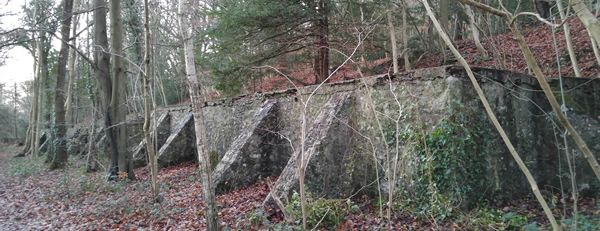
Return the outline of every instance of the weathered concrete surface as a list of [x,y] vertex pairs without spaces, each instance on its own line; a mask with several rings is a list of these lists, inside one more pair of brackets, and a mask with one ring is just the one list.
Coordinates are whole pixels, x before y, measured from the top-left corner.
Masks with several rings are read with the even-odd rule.
[[[536,78],[520,73],[481,68],[474,69],[482,83],[483,89],[495,112],[517,151],[532,173],[538,184],[544,190],[551,190],[560,188],[560,175],[564,183],[571,180],[568,177],[567,161],[565,157],[562,135],[564,130],[558,121],[539,85]],[[600,112],[600,83],[599,79],[563,78],[563,86],[566,94],[565,99],[569,120],[586,142],[596,159],[600,159],[600,127],[598,123]],[[520,195],[531,192],[529,186],[520,170],[509,154],[497,133],[493,133],[490,139],[480,143],[494,152],[489,159],[490,167],[489,175],[492,189],[498,192],[509,192],[513,195]],[[576,174],[579,192],[583,195],[593,193],[597,194],[600,184],[596,179],[589,165],[573,141],[568,137],[568,148],[575,156]],[[468,106],[466,110],[475,112],[483,108],[470,86],[463,84],[459,92],[458,98]],[[462,68],[449,68],[449,73],[456,78],[465,79],[467,75]],[[549,81],[555,93],[555,97],[561,102],[560,91],[558,80],[554,79]]]
[[[382,75],[324,85],[316,91],[316,86],[219,100],[206,103],[203,108],[207,133],[207,150],[222,159],[230,149],[243,153],[254,153],[262,148],[259,144],[268,144],[270,150],[277,150],[277,161],[269,160],[275,166],[287,165],[294,151],[300,149],[302,104],[311,96],[306,113],[308,124],[321,124],[320,113],[333,96],[339,92],[351,92],[351,99],[340,110],[339,120],[328,128],[330,132],[325,139],[333,143],[344,144],[318,150],[321,154],[312,158],[306,173],[308,190],[324,197],[345,197],[361,189],[363,193],[372,193],[375,177],[375,162],[382,164],[386,160],[385,141],[374,118],[378,116],[382,128],[387,129],[398,121],[403,125],[423,125],[427,132],[448,117],[449,108],[459,101],[464,105],[460,112],[473,120],[465,126],[469,129],[490,129],[489,137],[484,140],[477,140],[478,146],[492,151],[486,160],[489,166],[486,176],[489,192],[495,192],[509,196],[516,196],[531,192],[529,185],[497,134],[486,117],[483,107],[463,68],[446,66],[403,73],[393,76]],[[541,189],[560,186],[558,175],[566,173],[564,155],[560,150],[562,143],[562,128],[555,120],[547,101],[534,77],[519,73],[482,68],[473,68],[488,100],[518,152],[530,168]],[[564,80],[567,93],[565,101],[568,108],[570,121],[582,135],[597,159],[600,151],[600,127],[597,120],[600,115],[600,80],[569,78]],[[278,100],[276,116],[263,119],[263,123],[271,123],[270,127],[277,132],[277,140],[271,136],[253,136],[249,150],[242,148],[233,148],[234,140],[256,121],[256,116],[267,99]],[[581,193],[597,190],[600,186],[588,165],[573,143],[568,148],[576,154],[577,180]],[[256,165],[256,158],[245,165],[241,153],[238,165],[227,171],[240,172],[262,172],[254,177],[229,180],[231,188],[239,188],[258,178],[269,175],[266,166]],[[194,155],[193,126],[189,124],[191,135],[182,135],[192,142],[177,143],[180,148],[189,145],[188,151],[180,152],[187,156]],[[172,121],[182,121],[177,116],[187,118],[189,108],[178,113],[174,111]],[[399,161],[407,167],[413,162],[409,157]],[[272,168],[271,176],[278,176],[282,169]],[[382,176],[381,185],[385,188],[387,179]],[[556,88],[557,81],[551,81],[551,85]],[[296,185],[287,190],[297,190]],[[267,154],[261,152],[261,159]],[[407,173],[412,173],[409,167]]]
[[[157,138],[155,145],[158,147],[162,147],[171,133],[171,115],[168,110],[159,112],[159,117],[156,121],[157,127],[156,125],[156,130],[153,130],[150,135],[152,139]],[[133,163],[135,168],[144,166],[148,164],[148,158],[146,148],[146,143],[145,139],[142,139],[133,151]],[[152,120],[152,127],[155,120]]]
[[[351,99],[352,92],[336,92],[322,108],[319,114],[312,123],[307,121],[307,127],[310,126],[305,137],[304,145],[301,145],[296,149],[273,187],[270,195],[277,197],[283,201],[290,198],[291,190],[298,187],[299,181],[298,169],[302,160],[307,165],[306,172],[310,172],[306,178],[307,182],[314,186],[318,186],[314,192],[320,195],[335,196],[344,197],[339,193],[348,192],[352,192],[352,185],[350,185],[352,175],[347,173],[345,158],[352,150],[352,140],[338,134],[339,132],[346,133],[350,131],[349,120],[350,108],[352,104]],[[328,187],[328,185],[336,185],[336,187]]]
[[217,186],[217,191],[222,191],[232,189],[238,189],[241,187],[252,184],[258,179],[268,177],[281,171],[285,166],[284,161],[279,160],[278,156],[279,154],[275,144],[280,142],[277,133],[277,101],[273,100],[264,103],[254,117],[253,121],[234,140],[226,153],[221,159],[218,164],[214,169],[212,174],[213,180]]
[[193,112],[187,112],[183,118],[179,122],[177,126],[172,131],[170,135],[157,153],[157,163],[159,167],[164,167],[177,164],[194,159],[195,155],[195,136],[192,130],[193,126]]

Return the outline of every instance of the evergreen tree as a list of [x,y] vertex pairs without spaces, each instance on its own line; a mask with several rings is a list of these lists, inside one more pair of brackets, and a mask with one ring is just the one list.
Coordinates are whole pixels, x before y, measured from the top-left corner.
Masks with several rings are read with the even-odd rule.
[[[315,79],[314,83],[319,83],[325,80],[329,73],[329,26],[328,22],[331,12],[330,7],[335,4],[330,0],[310,1],[306,0],[298,1],[271,1],[267,0],[247,1],[222,0],[212,13],[218,20],[206,31],[214,40],[214,52],[210,58],[219,62],[211,62],[211,68],[216,77],[218,89],[228,91],[239,90],[239,85],[244,83],[248,79],[238,79],[230,76],[240,76],[249,74],[249,67],[260,66],[280,56],[293,53],[300,54],[304,53],[313,57],[313,64]],[[308,62],[310,58],[301,61]]]

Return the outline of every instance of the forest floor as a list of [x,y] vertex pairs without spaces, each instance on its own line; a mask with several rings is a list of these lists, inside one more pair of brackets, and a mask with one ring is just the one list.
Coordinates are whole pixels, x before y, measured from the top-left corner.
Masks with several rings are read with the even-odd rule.
[[[554,31],[549,25],[539,23],[519,26],[522,33],[544,75],[548,77],[559,77],[559,70],[557,60],[560,60],[560,75],[571,77],[575,76],[572,64],[568,54],[566,39],[562,27]],[[473,39],[456,40],[455,45],[461,54],[471,66],[484,67],[522,72],[526,72],[527,65],[521,50],[511,31],[491,36],[481,36],[481,42],[490,57],[484,57],[478,52]],[[583,78],[597,78],[600,74],[600,66],[594,55],[590,38],[584,26],[577,17],[572,16],[567,21],[570,27],[571,39],[578,64]],[[359,56],[339,67],[328,81],[333,82],[392,72],[392,61],[387,55],[375,60],[361,62]],[[413,60],[411,64],[413,69],[420,69],[448,65],[460,65],[448,48],[443,53],[439,47],[433,48],[433,53],[422,47],[415,48],[411,50]],[[293,87],[287,79],[279,74],[274,74],[258,80],[247,87],[247,92],[280,90]],[[288,76],[301,82],[308,83],[314,83],[314,75],[310,64],[301,65],[292,67],[284,63],[280,63],[274,66],[281,73],[289,73]],[[399,72],[405,72],[403,59],[399,58]],[[303,86],[299,82],[295,82],[296,87]],[[346,53],[351,53],[352,49],[348,49]],[[362,73],[357,72],[360,68]],[[335,61],[331,61],[333,66]]]
[[[22,148],[11,145],[1,145],[0,150],[0,230],[202,230],[205,225],[199,173],[196,164],[191,162],[158,170],[162,203],[154,203],[150,191],[148,167],[135,170],[137,179],[133,181],[105,181],[105,171],[98,173],[86,173],[83,158],[71,157],[68,169],[49,171],[43,162],[45,157],[33,158],[13,158]],[[320,223],[317,229],[330,230],[505,230],[509,229],[548,230],[548,223],[536,200],[531,197],[499,202],[474,208],[469,212],[454,212],[448,217],[416,212],[413,205],[408,204],[394,209],[391,220],[379,215],[377,199],[362,196],[348,201],[348,207],[335,217]],[[267,179],[250,186],[218,196],[219,220],[224,230],[299,230],[297,217],[287,222],[279,210],[263,209],[262,203],[269,191],[269,184],[276,179]],[[480,57],[471,39],[456,42],[461,52],[471,65],[498,68],[503,64],[506,69],[523,72],[526,66],[520,50],[510,34],[499,34],[481,42],[489,52],[500,50],[499,59]],[[547,76],[557,76],[558,72],[554,50],[552,32],[548,26],[531,25],[523,27],[523,34]],[[589,37],[578,20],[571,18],[569,22],[581,68],[584,76],[590,78],[598,77],[599,68],[590,47]],[[578,202],[579,220],[579,230],[600,230],[600,198],[581,198]],[[557,194],[547,193],[556,218],[564,224],[572,223],[572,201]],[[382,59],[366,64],[357,63],[346,65],[332,78],[331,82],[360,77],[355,70],[363,65],[371,69],[378,65],[386,72],[390,69],[390,59]],[[563,33],[558,31],[557,35],[562,75],[573,76],[572,68],[568,61]],[[452,59],[439,53],[418,60],[413,66],[420,68],[439,66]],[[279,77],[282,84],[277,83],[275,77],[253,90],[271,90],[284,87],[287,80]],[[290,76],[305,82],[310,82],[311,72],[293,72]]]
[[[85,173],[84,160],[73,156],[67,169],[50,171],[43,163],[44,157],[31,159],[14,157],[22,147],[2,146],[0,153],[0,230],[201,230],[205,227],[203,205],[197,167],[193,161],[159,170],[159,182],[163,202],[154,203],[151,197],[148,167],[135,170],[137,181],[106,181],[104,173]],[[329,217],[316,230],[500,230],[539,227],[531,230],[546,230],[549,226],[535,199],[527,197],[495,206],[477,207],[470,212],[456,212],[451,216],[443,218],[416,213],[408,206],[394,210],[390,221],[378,215],[377,200],[362,196],[343,203],[349,205],[333,218]],[[266,179],[245,188],[217,196],[220,223],[224,230],[300,230],[297,218],[286,222],[278,208],[263,210],[262,203],[269,191],[269,183],[276,179]],[[597,199],[583,198],[578,201],[581,230],[598,230],[600,226],[599,204]],[[564,206],[557,201],[552,210],[559,220],[563,215]],[[571,220],[561,220],[568,224]],[[568,206],[567,213],[573,210]]]

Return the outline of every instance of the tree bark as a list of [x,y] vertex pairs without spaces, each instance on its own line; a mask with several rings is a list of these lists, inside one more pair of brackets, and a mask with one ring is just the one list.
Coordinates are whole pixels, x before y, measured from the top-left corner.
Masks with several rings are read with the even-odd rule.
[[150,40],[149,17],[149,13],[148,0],[144,0],[144,12],[145,44],[145,53],[144,62],[145,66],[144,81],[144,110],[145,112],[143,129],[146,143],[146,148],[148,155],[151,172],[151,182],[153,199],[155,202],[159,202],[159,189],[157,183],[157,162],[155,154],[155,149],[153,141],[150,136],[151,132],[150,127],[151,111],[150,84],[151,86],[149,75],[151,73],[150,66]]
[[[27,130],[26,137],[25,145],[23,149],[18,156],[24,156],[28,154],[31,149],[31,154],[33,154],[33,150],[35,134],[34,136],[37,121],[35,121],[35,117],[37,108],[37,82],[39,74],[38,75],[37,46],[37,42],[31,46],[31,53],[34,59],[33,66],[33,79],[31,89],[33,96],[31,102],[31,107],[29,111],[29,125]],[[33,15],[37,17],[37,10],[34,10]],[[35,40],[35,32],[32,36],[32,39]]]
[[[52,123],[52,119],[53,103],[51,91],[52,93],[55,89],[50,86],[49,75],[48,59],[50,48],[50,39],[46,38],[44,41],[44,55],[45,55],[43,64],[45,68],[44,69],[43,88],[42,92],[44,93],[43,100],[44,98],[43,110],[40,110],[40,112],[46,112],[41,114],[42,115],[43,123],[39,124],[48,131],[50,131]],[[47,155],[44,163],[50,164],[54,158],[54,142],[47,142],[47,146],[46,151]],[[47,139],[54,140],[55,133],[51,132],[47,132]]]
[[19,143],[18,142],[18,126],[17,107],[18,97],[17,88],[17,84],[15,81],[14,86],[13,104],[14,120],[14,130],[15,142]]
[[88,153],[86,161],[86,168],[87,166],[86,172],[93,172],[97,171],[98,167],[98,160],[96,152],[96,138],[95,140],[96,134],[95,132],[96,128],[97,115],[96,111],[101,108],[97,106],[99,102],[93,98],[95,97],[90,97],[94,108],[92,112],[92,123],[91,128],[88,134]]
[[[65,104],[66,121],[71,127],[74,123],[72,114],[73,94],[73,90],[75,81],[75,61],[77,56],[75,48],[71,48],[69,58],[69,77],[67,97]],[[73,47],[77,46],[76,40],[77,41],[76,35],[77,33],[78,15],[75,15],[73,20],[72,29],[72,35],[73,35],[71,43]],[[78,0],[74,0],[73,7],[79,4]]]
[[[597,45],[596,41],[591,34],[590,31],[587,31],[590,38],[593,51],[598,65],[600,65],[600,52],[598,48],[598,43]],[[595,15],[593,15],[597,18],[599,11],[600,2],[596,2],[595,9]]]
[[[547,217],[551,223],[554,230],[561,230],[546,202],[540,192],[536,182],[527,167],[519,156],[504,130],[492,110],[483,92],[469,66],[467,62],[452,44],[452,42],[440,26],[426,1],[427,0],[422,0],[422,1],[429,16],[446,44],[451,50],[454,55],[466,70],[471,81],[474,86],[477,93],[484,106],[485,110],[495,126],[513,157],[526,177],[537,199],[542,206]],[[458,0],[462,2],[470,0]]]
[[597,44],[600,44],[600,22],[590,11],[585,4],[583,0],[572,0],[572,7],[578,17]]
[[563,6],[562,5],[562,1],[556,1],[557,8],[559,12],[561,20],[563,23],[564,21],[563,28],[566,42],[569,55],[571,61],[571,65],[573,69],[574,73],[576,77],[582,77],[578,63],[576,55],[573,48],[568,22],[564,22],[565,21],[569,20],[568,19],[564,12]]
[[489,58],[487,51],[484,48],[480,41],[479,35],[479,31],[476,25],[474,14],[470,6],[469,5],[465,5],[465,11],[469,19],[469,22],[471,30],[473,35],[473,39],[477,48],[478,51],[482,56],[485,59]]
[[112,161],[110,171],[110,176],[116,176],[118,169],[114,167],[119,165],[113,161],[117,161],[118,152],[115,139],[111,129],[113,126],[111,119],[110,107],[112,95],[112,81],[110,75],[110,55],[108,51],[107,20],[107,10],[105,0],[94,0],[94,25],[94,60],[95,64],[94,75],[99,83],[100,95],[100,100],[104,122],[104,130],[106,135],[108,147],[106,150],[112,155]]
[[448,4],[448,0],[440,0],[440,5],[441,13],[440,11],[441,22],[441,26],[444,32],[446,32],[450,31],[449,28],[449,19]]
[[398,69],[397,45],[394,24],[393,26],[392,14],[390,10],[388,10],[386,14],[387,14],[387,19],[390,33],[392,48],[393,74],[394,72],[394,74],[399,72]]
[[184,53],[186,74],[189,86],[189,92],[192,103],[195,128],[197,152],[199,161],[199,166],[201,173],[202,188],[204,199],[207,230],[211,231],[215,231],[219,229],[218,224],[218,210],[217,210],[215,193],[211,177],[212,173],[210,162],[210,156],[205,147],[206,135],[203,116],[202,106],[204,99],[201,93],[201,87],[196,74],[194,59],[194,48],[193,39],[191,34],[192,28],[188,21],[190,16],[188,11],[189,7],[186,0],[179,0],[179,19],[180,27],[184,44]]
[[329,55],[328,32],[328,7],[325,0],[319,0],[317,12],[319,12],[320,19],[317,20],[315,31],[316,37],[316,47],[317,53],[315,57],[314,67],[315,73],[315,84],[321,83],[325,81],[329,75]]
[[35,120],[35,130],[33,134],[33,150],[32,154],[36,157],[40,155],[39,151],[41,143],[41,138],[42,116],[43,102],[45,82],[48,74],[47,61],[47,53],[45,47],[45,43],[46,39],[45,32],[41,31],[39,37],[37,45],[38,55],[38,70],[37,85],[37,89],[35,89],[37,93],[36,99],[36,112],[34,122]]
[[68,161],[68,157],[65,137],[66,133],[64,102],[65,82],[67,60],[69,56],[68,52],[69,48],[67,42],[69,38],[70,29],[72,17],[73,0],[66,0],[63,2],[64,6],[64,11],[62,15],[63,21],[61,24],[61,35],[62,39],[61,46],[59,53],[58,68],[57,72],[55,98],[55,122],[52,130],[56,133],[54,142],[55,154],[50,167],[52,169],[65,167]]
[[405,51],[403,53],[404,61],[405,71],[407,71],[411,70],[410,60],[409,59],[408,40],[408,36],[407,29],[408,31],[407,22],[406,4],[403,4],[405,5],[402,5],[402,22],[403,20],[402,27],[403,47]]
[[127,149],[127,143],[128,139],[126,117],[127,112],[126,95],[127,89],[126,79],[123,61],[123,48],[122,41],[123,35],[120,0],[110,0],[110,7],[111,37],[112,67],[112,81],[113,85],[111,95],[110,112],[110,117],[113,127],[108,129],[113,131],[112,132],[116,144],[117,154],[112,156],[113,159],[111,168],[117,171],[127,173],[129,179],[135,179],[131,154]]

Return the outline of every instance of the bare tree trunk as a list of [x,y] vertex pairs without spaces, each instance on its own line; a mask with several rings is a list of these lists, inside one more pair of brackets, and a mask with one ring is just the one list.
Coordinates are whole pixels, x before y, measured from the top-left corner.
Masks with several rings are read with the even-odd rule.
[[88,153],[86,161],[87,172],[94,172],[98,170],[98,160],[95,147],[96,145],[96,141],[95,139],[96,135],[95,131],[96,129],[97,111],[101,108],[96,106],[100,103],[95,101],[98,99],[95,100],[94,97],[89,97],[91,98],[93,107],[92,112],[92,124],[88,137]]
[[197,77],[194,61],[194,48],[193,39],[191,34],[192,28],[188,21],[190,16],[188,11],[189,7],[186,0],[179,0],[179,20],[184,46],[184,54],[186,70],[186,74],[189,86],[189,92],[192,103],[195,128],[197,152],[199,161],[199,166],[201,173],[201,180],[204,199],[206,224],[209,231],[215,231],[219,229],[218,224],[218,212],[216,204],[216,198],[214,189],[212,186],[213,183],[211,178],[212,172],[210,161],[210,156],[206,149],[204,142],[206,141],[206,134],[203,116],[202,106],[204,99],[201,93],[201,87]]
[[123,33],[121,15],[121,7],[120,0],[110,0],[110,7],[111,36],[112,68],[112,94],[110,107],[111,121],[113,125],[112,131],[118,154],[114,156],[112,168],[117,168],[118,171],[127,173],[129,179],[135,179],[131,154],[127,149],[127,142],[129,138],[127,132],[126,116],[127,112],[126,94],[127,90],[126,86],[127,84],[123,62],[123,54],[122,39]]
[[395,33],[395,30],[392,19],[392,15],[391,10],[388,10],[387,13],[387,18],[390,34],[392,46],[392,52],[393,70],[393,74],[398,73],[398,68],[397,49],[397,45]]
[[[71,48],[69,58],[69,79],[67,97],[65,104],[66,122],[72,127],[73,121],[72,111],[73,97],[73,90],[75,81],[75,61],[77,57],[77,52],[76,54],[75,48]],[[76,39],[78,20],[78,15],[75,15],[73,20],[72,31],[73,36],[71,42],[71,46],[76,47],[77,46]],[[79,4],[79,0],[74,0],[74,8]]]
[[402,5],[402,31],[403,43],[403,47],[405,51],[403,53],[404,61],[405,71],[407,71],[411,70],[410,59],[409,61],[408,42],[408,36],[407,29],[408,31],[407,22],[406,3]]
[[111,176],[116,176],[118,169],[114,166],[118,166],[117,159],[118,151],[115,139],[111,129],[113,126],[111,119],[110,107],[112,94],[112,81],[110,77],[110,55],[108,51],[107,20],[106,22],[107,12],[106,2],[103,0],[94,0],[94,8],[96,9],[94,12],[94,59],[95,65],[94,74],[99,83],[101,110],[104,120],[104,129],[108,143],[108,150],[111,154],[112,160],[113,161],[109,171]]
[[[592,36],[590,32],[591,31],[587,31],[590,38],[594,54],[598,65],[600,65],[600,52],[598,48],[598,45],[595,40]],[[596,2],[595,9],[595,17],[597,18],[599,11],[600,2]]]
[[556,1],[556,4],[560,15],[561,21],[563,21],[564,22],[563,27],[565,37],[571,63],[574,73],[576,77],[582,77],[579,66],[578,65],[577,58],[573,48],[570,32],[570,29],[567,21],[568,19],[564,12],[563,6],[562,5],[562,1]]
[[164,85],[162,79],[159,78],[158,81],[157,80],[160,89],[163,102],[163,106],[165,107],[168,106],[168,103],[166,95],[164,88]]
[[317,53],[315,57],[314,67],[315,73],[315,84],[319,84],[326,80],[329,75],[329,54],[328,31],[328,8],[327,3],[323,0],[319,0],[318,4],[318,8],[317,12],[319,12],[322,18],[317,22],[315,27],[316,41],[316,47]]
[[148,0],[144,0],[144,17],[145,39],[145,54],[144,58],[145,68],[145,73],[143,74],[144,80],[144,109],[145,113],[143,130],[144,128],[144,135],[146,142],[146,148],[148,155],[151,172],[151,180],[153,200],[156,202],[159,202],[159,189],[157,183],[157,160],[156,160],[154,143],[150,135],[151,112],[152,108],[151,109],[150,84],[151,86],[149,74],[151,73],[150,66],[150,40],[149,17],[149,13]]
[[442,29],[446,32],[450,31],[449,28],[449,19],[448,4],[448,0],[440,0],[440,11],[441,23]]
[[17,88],[17,84],[15,81],[14,86],[13,104],[14,120],[14,132],[15,142],[18,142],[18,126],[17,107],[18,97]]
[[[64,11],[62,15],[63,21],[61,27],[61,33],[62,41],[59,53],[57,76],[56,81],[55,102],[55,122],[52,130],[55,130],[55,139],[53,142],[55,146],[55,154],[50,167],[51,169],[62,168],[67,164],[68,157],[65,137],[66,133],[64,102],[65,80],[68,56],[68,44],[71,22],[72,18],[73,0],[64,0]],[[56,129],[53,129],[55,125]]]
[[[542,206],[547,217],[551,223],[554,230],[561,230],[554,217],[545,200],[541,194],[537,185],[533,177],[527,167],[521,159],[515,149],[499,122],[488,103],[486,98],[468,64],[458,51],[452,44],[452,43],[437,21],[426,0],[422,0],[423,3],[427,12],[445,43],[451,50],[454,55],[466,70],[471,81],[475,88],[480,99],[481,100],[488,115],[492,121],[495,127],[498,131],[510,152],[513,157],[526,177],[537,199]],[[464,2],[470,0],[458,0]]]
[[34,157],[40,156],[39,151],[41,143],[41,137],[42,117],[43,101],[45,85],[44,83],[48,73],[47,64],[47,54],[44,43],[46,41],[45,32],[41,31],[40,34],[37,46],[38,54],[38,67],[37,88],[36,105],[35,124],[35,130],[33,134],[33,149],[32,153]]
[[[24,156],[28,154],[28,153],[31,149],[32,145],[31,146],[32,135],[34,127],[33,116],[35,113],[35,106],[34,106],[36,102],[35,92],[35,88],[36,84],[35,83],[35,79],[38,78],[34,75],[33,86],[33,90],[32,90],[34,95],[29,113],[28,127],[26,133],[24,146],[22,150],[17,156]],[[37,65],[34,61],[34,66]],[[34,67],[34,72],[35,74],[35,69]]]
[[572,0],[572,7],[578,17],[597,44],[600,44],[600,22],[590,11],[585,4],[583,0]]
[[489,57],[487,52],[482,45],[480,41],[479,35],[479,31],[476,25],[474,14],[470,6],[469,5],[465,5],[465,11],[469,19],[469,22],[471,30],[473,34],[473,38],[478,51],[482,56],[485,60]]
[[[34,138],[34,134],[37,121],[35,121],[35,117],[37,108],[37,82],[39,74],[38,75],[38,70],[37,65],[38,67],[37,54],[37,43],[32,45],[31,49],[32,49],[31,53],[34,59],[33,66],[33,79],[31,89],[33,95],[31,103],[31,107],[29,111],[28,129],[26,134],[26,138],[25,145],[23,149],[18,156],[24,156],[28,154],[31,149],[31,154],[33,154]],[[31,38],[35,39],[35,33]],[[36,15],[36,12],[33,13]],[[30,156],[33,157],[33,155]]]

